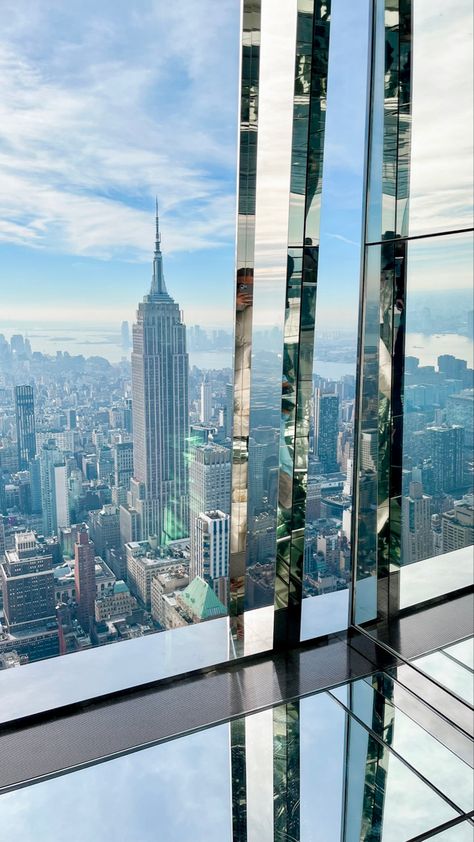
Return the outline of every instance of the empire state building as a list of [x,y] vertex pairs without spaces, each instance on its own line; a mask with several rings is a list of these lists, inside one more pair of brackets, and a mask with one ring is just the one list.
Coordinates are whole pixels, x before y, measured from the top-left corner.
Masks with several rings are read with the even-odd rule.
[[141,539],[156,536],[161,544],[188,535],[188,483],[185,450],[188,433],[188,355],[186,351],[186,330],[178,304],[168,293],[164,280],[158,210],[156,206],[156,231],[151,290],[138,305],[136,321],[133,327],[132,378],[133,439],[134,447],[134,476],[130,485],[129,506],[138,511]]

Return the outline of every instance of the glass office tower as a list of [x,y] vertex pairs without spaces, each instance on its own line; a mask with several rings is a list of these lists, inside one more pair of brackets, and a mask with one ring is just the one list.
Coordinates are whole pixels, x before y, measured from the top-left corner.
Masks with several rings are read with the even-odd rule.
[[[3,722],[0,732],[0,822],[10,830],[17,815],[33,818],[36,838],[47,838],[57,803],[84,838],[155,839],[158,826],[168,840],[188,838],[208,842],[471,842],[473,829],[473,491],[472,174],[472,7],[466,0],[367,0],[358,4],[337,0],[242,0],[232,439],[227,458],[216,444],[196,444],[196,451],[217,455],[228,504],[204,516],[193,479],[201,571],[211,564],[210,537],[227,546],[230,484],[230,553],[218,590],[230,614],[144,638],[6,672],[0,680]],[[184,383],[184,323],[162,284],[158,236],[153,287],[140,309],[134,336],[134,366],[155,365],[151,351],[159,319],[170,333]],[[133,432],[139,448],[150,447],[135,462],[135,473],[147,490],[162,475],[139,414],[150,414],[136,391]],[[149,589],[168,607],[174,599],[150,573]]]

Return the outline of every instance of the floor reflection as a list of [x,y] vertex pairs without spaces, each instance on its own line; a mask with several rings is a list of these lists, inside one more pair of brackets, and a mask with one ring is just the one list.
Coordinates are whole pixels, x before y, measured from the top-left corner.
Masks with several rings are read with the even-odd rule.
[[[125,756],[0,796],[0,823],[6,839],[14,832],[15,842],[97,841],[113,837],[114,842],[147,842],[158,839],[174,842],[191,839],[195,842],[404,842],[428,833],[430,837],[463,842],[469,828],[464,821],[472,806],[472,768],[448,746],[446,718],[438,733],[432,714],[419,698],[411,705],[411,694],[390,674],[379,672],[363,679]],[[469,659],[469,651],[460,645],[452,657]]]

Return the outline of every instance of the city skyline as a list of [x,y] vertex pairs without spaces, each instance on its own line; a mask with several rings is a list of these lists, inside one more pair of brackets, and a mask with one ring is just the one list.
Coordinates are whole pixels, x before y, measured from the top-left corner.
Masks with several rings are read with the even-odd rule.
[[[318,81],[319,100],[304,105],[327,116],[315,181],[305,181],[300,135],[275,135],[277,109],[255,113],[260,121],[256,167],[251,156],[241,161],[236,265],[245,281],[234,296],[235,139],[230,139],[231,119],[238,118],[229,93],[236,79],[228,69],[213,76],[222,55],[222,34],[214,22],[204,41],[220,45],[216,55],[196,44],[178,73],[167,66],[183,52],[173,12],[126,17],[114,28],[114,9],[107,5],[77,30],[77,44],[96,35],[88,72],[79,67],[64,23],[74,23],[74,11],[57,20],[63,48],[39,55],[18,37],[21,14],[12,13],[5,39],[22,47],[19,63],[7,48],[4,66],[20,88],[26,129],[12,155],[18,121],[6,129],[11,182],[18,180],[18,160],[36,153],[40,168],[23,176],[41,184],[11,227],[9,200],[2,236],[9,282],[3,312],[17,334],[5,341],[0,323],[0,492],[7,553],[21,532],[32,533],[38,558],[49,541],[61,653],[203,621],[225,613],[235,566],[228,557],[229,511],[245,542],[245,608],[269,606],[275,597],[275,560],[285,558],[280,537],[294,532],[301,589],[305,596],[347,596],[352,576],[353,494],[360,480],[362,522],[373,523],[373,491],[403,433],[403,462],[397,465],[405,533],[400,565],[464,546],[472,532],[469,486],[472,458],[468,412],[472,405],[472,313],[467,305],[469,242],[465,233],[438,236],[438,221],[429,239],[414,237],[393,247],[389,220],[379,232],[376,207],[367,230],[388,243],[369,243],[385,274],[397,258],[397,300],[365,301],[363,374],[368,397],[378,384],[379,415],[365,420],[357,450],[358,296],[362,247],[366,99],[363,54],[368,45],[368,21],[343,0],[331,12],[324,4],[313,11],[325,37],[318,43],[325,70],[313,68],[309,56],[315,45],[309,9],[299,10],[307,52],[303,63]],[[404,393],[394,401],[386,382],[376,383],[373,370],[395,351],[388,333],[396,325],[405,360]],[[262,62],[262,74],[251,83],[276,96],[278,84],[268,62],[279,38],[280,18],[253,56]],[[169,23],[172,43],[146,75],[142,72],[155,44],[147,34],[140,62],[133,51],[146,23],[155,39]],[[158,206],[155,211],[155,245],[151,286],[145,295],[154,191],[161,196],[168,289],[164,279]],[[293,179],[284,183],[277,158],[261,163],[278,138],[285,141]],[[116,114],[111,91],[133,63],[137,79]],[[364,576],[376,570],[377,552],[362,536],[359,550]],[[258,200],[266,177],[279,189],[280,223],[269,225],[277,197]],[[379,420],[388,420],[403,413],[392,448],[384,443]],[[249,486],[230,489],[231,463],[238,453]],[[84,522],[89,550],[85,573],[73,549]],[[278,94],[292,103],[302,94],[292,77],[290,57],[286,87]],[[354,98],[341,81],[341,59],[354,69]],[[20,313],[25,325],[33,311],[38,321],[27,339],[12,315]],[[65,137],[44,139],[49,110]],[[69,121],[87,142],[81,168]],[[308,218],[297,236],[295,211],[309,198]],[[113,47],[124,39],[129,24],[130,47],[113,63]],[[231,1],[219,11],[219,23],[231,30]],[[82,617],[81,579],[87,582],[87,618]],[[70,139],[71,150],[59,149],[57,170],[50,151]],[[420,226],[420,206],[414,194],[411,222]],[[247,215],[246,236],[256,229],[242,252],[243,210]],[[33,30],[49,25],[40,11],[32,23]],[[24,447],[30,424],[36,427],[36,442]],[[115,146],[104,114],[121,137]],[[240,142],[248,140],[245,106]],[[256,64],[245,45],[242,65]],[[90,122],[84,122],[84,98],[89,98]],[[246,197],[241,173],[250,166]],[[422,522],[424,541],[411,540]],[[178,122],[171,103],[179,90]],[[2,645],[12,648],[8,623]],[[245,348],[246,368],[240,368],[239,349]],[[451,287],[447,298],[444,278],[449,270]],[[397,179],[401,202],[406,181]],[[191,103],[195,86],[203,98]],[[44,96],[37,109],[33,93]],[[224,113],[214,106],[226,98]]]

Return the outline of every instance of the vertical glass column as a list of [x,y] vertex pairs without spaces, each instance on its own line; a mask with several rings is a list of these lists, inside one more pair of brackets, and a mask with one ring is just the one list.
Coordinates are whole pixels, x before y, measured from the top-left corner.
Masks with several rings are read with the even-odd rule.
[[400,238],[406,230],[408,215],[409,158],[410,142],[411,16],[409,3],[403,0],[376,0],[374,17],[367,217],[365,239],[364,291],[360,343],[361,366],[358,387],[358,437],[355,456],[356,465],[355,518],[353,541],[355,549],[355,622],[363,622],[389,613],[389,606],[397,601],[397,579],[390,576],[390,564],[399,558],[400,546],[401,445],[403,433],[403,375],[405,351],[406,245]]
[[300,704],[298,700],[275,708],[273,712],[274,742],[274,766],[273,770],[274,790],[274,839],[300,840]]
[[[273,636],[273,592],[275,557],[276,509],[276,475],[278,471],[278,445],[281,392],[281,353],[283,330],[288,229],[295,49],[296,41],[296,3],[283,0],[263,0],[259,11],[258,60],[258,103],[252,128],[254,137],[258,137],[254,162],[247,179],[253,191],[246,205],[239,195],[239,223],[237,252],[236,328],[231,547],[230,561],[231,619],[234,652],[247,653],[256,630],[260,647],[271,647]],[[251,609],[266,607],[267,611],[249,614]],[[239,190],[246,191],[246,184],[241,183]],[[248,620],[244,634],[246,611]],[[248,625],[256,621],[258,628]]]
[[307,478],[308,468],[317,273],[327,84],[330,19],[330,4],[309,0],[299,0],[298,7],[293,116],[290,201],[281,400],[280,446],[278,489],[277,551],[275,589],[275,647],[299,642],[300,636]]
[[358,399],[358,427],[355,542],[357,564],[353,620],[358,623],[396,617],[399,611],[459,590],[472,584],[472,545],[474,541],[474,511],[472,495],[473,428],[472,229],[472,145],[473,137],[472,40],[473,8],[466,0],[456,0],[448,7],[439,0],[427,3],[404,0],[375,0],[364,282]]
[[234,630],[237,637],[243,635],[242,623],[245,573],[245,553],[247,530],[248,451],[250,405],[250,377],[252,342],[254,272],[256,178],[259,95],[260,35],[261,0],[244,0],[242,26],[240,129],[238,176],[237,259],[235,307],[234,391],[233,410],[231,528],[230,553],[230,615],[236,626]]

